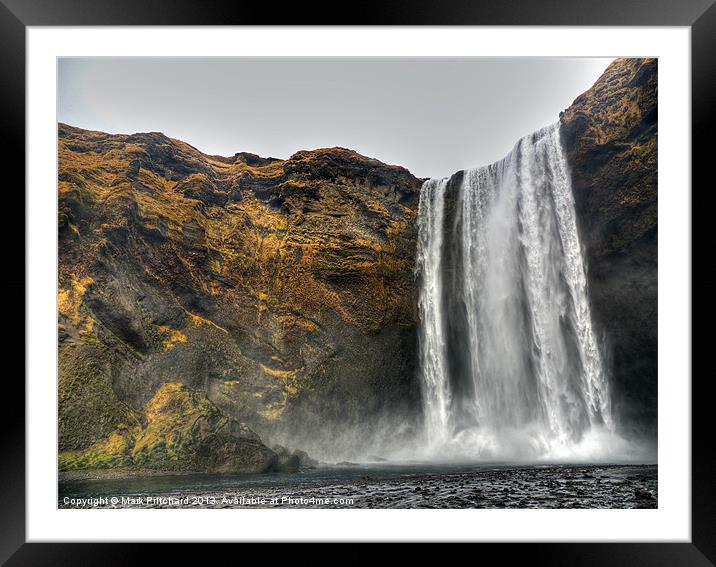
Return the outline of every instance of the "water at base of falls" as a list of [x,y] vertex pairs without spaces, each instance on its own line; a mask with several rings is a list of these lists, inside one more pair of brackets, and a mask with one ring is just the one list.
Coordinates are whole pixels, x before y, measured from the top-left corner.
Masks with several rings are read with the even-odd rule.
[[568,169],[561,145],[558,122],[520,140],[506,159],[491,165],[461,172],[449,178],[425,181],[421,192],[418,217],[417,273],[419,277],[420,365],[423,393],[425,454],[476,459],[602,458],[615,449],[608,383],[599,343],[591,321],[585,267],[578,233]]

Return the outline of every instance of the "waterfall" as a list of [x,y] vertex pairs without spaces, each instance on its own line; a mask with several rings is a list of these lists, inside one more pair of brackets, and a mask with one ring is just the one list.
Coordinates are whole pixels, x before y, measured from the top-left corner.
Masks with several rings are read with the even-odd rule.
[[417,273],[419,277],[420,355],[426,445],[432,452],[456,446],[470,457],[489,457],[503,454],[533,456],[567,455],[593,429],[613,431],[608,386],[600,345],[592,325],[584,260],[579,239],[570,180],[557,123],[520,140],[506,158],[492,165],[460,172],[447,179],[425,181],[421,192],[418,217]]

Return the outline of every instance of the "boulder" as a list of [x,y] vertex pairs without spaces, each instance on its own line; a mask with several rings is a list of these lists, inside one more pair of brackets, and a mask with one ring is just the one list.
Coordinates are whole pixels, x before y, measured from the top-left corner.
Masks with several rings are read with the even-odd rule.
[[299,466],[303,469],[316,467],[319,463],[318,461],[310,457],[306,451],[296,449],[298,450],[294,450],[293,455],[297,457],[299,461]]
[[262,473],[281,467],[287,470],[293,467],[293,463],[282,463],[276,454],[262,443],[256,434],[243,424],[225,416],[204,394],[177,383],[167,383],[162,385],[145,407],[143,415],[131,425],[123,425],[84,450],[61,452],[60,457],[60,470],[114,467],[118,466],[145,469],[217,473]]

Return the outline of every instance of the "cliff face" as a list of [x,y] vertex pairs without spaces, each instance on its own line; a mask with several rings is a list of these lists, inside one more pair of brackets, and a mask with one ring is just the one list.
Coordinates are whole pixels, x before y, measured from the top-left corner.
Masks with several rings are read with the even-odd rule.
[[620,59],[612,63],[592,88],[577,98],[561,116],[562,139],[569,161],[582,241],[586,249],[591,300],[595,319],[606,338],[612,373],[613,395],[615,410],[626,428],[644,428],[655,431],[657,404],[657,61],[653,59]]
[[[279,456],[260,442],[282,443],[325,458],[346,458],[361,452],[372,433],[389,430],[393,445],[421,419],[417,372],[415,263],[417,206],[422,182],[400,167],[387,165],[342,148],[298,152],[286,161],[239,153],[231,157],[210,156],[161,134],[112,135],[59,125],[59,444],[64,468],[137,465],[159,468],[222,470],[266,470],[276,467]],[[586,251],[591,302],[597,325],[607,341],[615,411],[626,429],[655,429],[657,358],[657,73],[656,60],[616,60],[593,87],[561,114],[561,135],[570,166],[582,241]]]
[[386,416],[414,415],[419,396],[414,373],[415,329],[416,323],[413,274],[416,212],[421,182],[403,168],[386,165],[341,148],[299,152],[287,160],[266,159],[244,152],[229,158],[205,155],[189,145],[160,134],[111,135],[59,125],[59,267],[60,451],[81,450],[131,423],[147,426],[145,406],[165,383],[177,383],[206,394],[224,415],[257,431],[264,440],[278,440],[324,454],[342,430]]

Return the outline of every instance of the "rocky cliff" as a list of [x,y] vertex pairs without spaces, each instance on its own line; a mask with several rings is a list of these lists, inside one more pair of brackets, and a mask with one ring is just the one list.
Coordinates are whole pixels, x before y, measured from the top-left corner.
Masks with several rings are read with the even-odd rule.
[[156,133],[117,136],[59,125],[59,450],[80,451],[131,427],[147,428],[147,406],[164,384],[180,384],[204,395],[228,418],[259,433],[263,440],[304,447],[320,455],[347,454],[340,445],[342,432],[366,426],[415,414],[419,393],[414,380],[415,318],[414,284],[415,220],[421,182],[401,167],[389,166],[342,148],[298,152],[286,161],[243,153],[228,157],[205,155],[189,145]]
[[[330,460],[360,455],[375,432],[389,432],[391,444],[410,434],[421,414],[417,374],[415,262],[417,205],[422,182],[399,166],[390,166],[342,148],[301,151],[284,161],[241,152],[229,157],[205,155],[189,145],[158,133],[115,135],[59,125],[59,443],[62,467],[130,466],[217,471],[271,470],[287,455],[264,446],[278,442]],[[655,60],[616,60],[591,89],[579,97],[561,116],[561,135],[570,166],[582,241],[585,248],[594,316],[608,347],[615,411],[626,429],[655,429],[657,358],[657,65]]]
[[614,408],[621,424],[627,429],[655,432],[657,402],[657,59],[618,59],[611,64],[591,89],[579,96],[561,116],[562,139],[569,161],[582,241],[586,251],[590,289],[594,316],[606,340],[612,379]]

